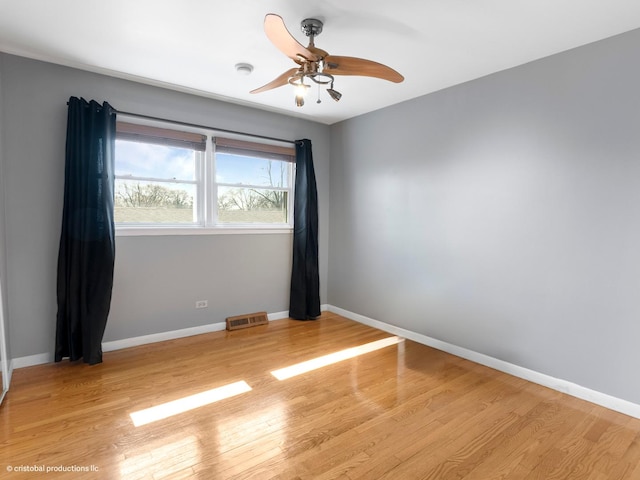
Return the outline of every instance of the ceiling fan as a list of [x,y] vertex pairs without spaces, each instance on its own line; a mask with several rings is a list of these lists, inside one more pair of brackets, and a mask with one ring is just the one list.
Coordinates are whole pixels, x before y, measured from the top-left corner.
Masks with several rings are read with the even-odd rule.
[[[311,86],[312,82],[320,86],[328,86],[326,91],[333,100],[339,101],[343,94],[333,89],[334,76],[345,75],[374,77],[400,84],[405,78],[392,68],[379,63],[361,58],[331,55],[327,52],[315,46],[315,37],[321,33],[323,28],[323,22],[313,18],[306,19],[301,22],[301,29],[309,39],[309,44],[306,48],[296,40],[287,29],[282,18],[278,15],[269,13],[265,16],[264,27],[267,36],[276,47],[295,62],[298,66],[288,70],[272,81],[261,87],[251,91],[252,94],[259,93],[288,84],[296,88],[295,102],[298,107],[304,106],[304,96]],[[322,101],[318,97],[317,104]],[[308,79],[309,83],[304,82]]]

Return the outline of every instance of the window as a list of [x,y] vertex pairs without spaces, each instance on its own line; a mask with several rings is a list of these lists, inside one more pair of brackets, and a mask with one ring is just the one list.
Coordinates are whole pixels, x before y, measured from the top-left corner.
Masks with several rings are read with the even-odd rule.
[[274,224],[288,223],[290,208],[290,193],[293,156],[290,149],[222,138],[217,138],[215,152],[215,179],[217,190],[217,221],[222,224],[251,223]]
[[239,138],[220,137],[213,131],[187,131],[181,127],[170,128],[119,121],[117,127],[115,162],[115,222],[118,230],[158,230],[177,232],[186,229],[214,230],[291,229],[292,223],[293,181],[295,152],[292,146],[252,142]]

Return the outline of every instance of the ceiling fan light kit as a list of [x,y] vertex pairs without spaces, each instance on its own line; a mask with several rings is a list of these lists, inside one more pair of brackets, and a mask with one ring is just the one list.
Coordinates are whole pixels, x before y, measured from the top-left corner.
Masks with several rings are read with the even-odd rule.
[[[323,22],[317,19],[311,18],[306,19],[301,22],[301,29],[309,39],[309,44],[306,48],[296,40],[288,31],[282,18],[275,14],[267,14],[264,23],[265,32],[267,36],[276,47],[295,62],[298,66],[285,72],[275,79],[267,84],[250,92],[259,93],[289,84],[295,87],[295,104],[299,107],[304,106],[304,97],[312,84],[326,87],[327,94],[336,102],[341,99],[342,94],[334,89],[335,76],[344,75],[373,77],[399,83],[405,80],[403,76],[388,66],[372,61],[354,57],[333,56],[315,46],[315,37],[323,31]],[[308,79],[309,83],[304,82]]]

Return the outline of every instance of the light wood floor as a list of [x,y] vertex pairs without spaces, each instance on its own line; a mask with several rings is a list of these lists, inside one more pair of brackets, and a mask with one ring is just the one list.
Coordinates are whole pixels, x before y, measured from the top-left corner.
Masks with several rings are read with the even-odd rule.
[[[12,387],[0,411],[0,478],[146,479],[177,478],[227,479],[444,479],[640,480],[640,421],[412,342],[407,341],[280,382],[270,371],[390,336],[385,333],[331,314],[326,314],[316,322],[282,320],[240,331],[213,333],[107,353],[101,366],[62,363],[15,370]],[[139,427],[133,426],[129,413],[243,380],[252,391]],[[20,473],[23,466],[77,470],[64,473]]]

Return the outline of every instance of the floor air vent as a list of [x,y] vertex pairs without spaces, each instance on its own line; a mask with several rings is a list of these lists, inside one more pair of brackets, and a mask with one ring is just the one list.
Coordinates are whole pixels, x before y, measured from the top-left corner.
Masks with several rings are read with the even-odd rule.
[[258,312],[230,317],[226,318],[226,329],[231,331],[232,330],[236,330],[251,327],[258,325],[263,325],[268,323],[267,312]]

